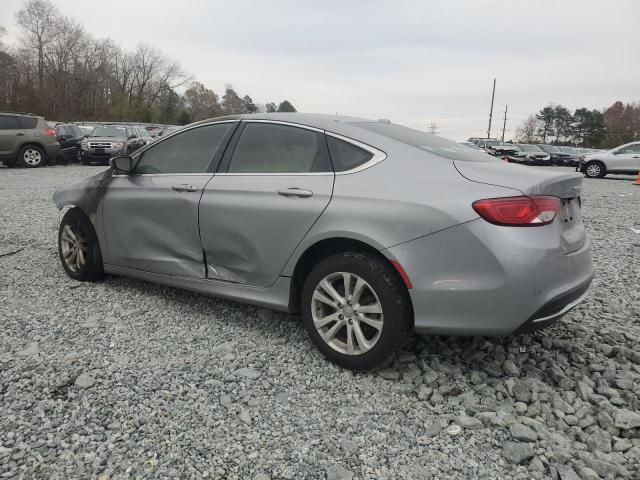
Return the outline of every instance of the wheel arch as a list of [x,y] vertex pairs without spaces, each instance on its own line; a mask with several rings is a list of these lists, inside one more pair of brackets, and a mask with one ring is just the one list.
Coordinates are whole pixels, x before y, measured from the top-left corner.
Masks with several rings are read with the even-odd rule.
[[18,156],[21,150],[26,147],[30,146],[34,146],[37,147],[42,150],[43,154],[45,158],[44,157],[45,162],[48,158],[47,154],[46,149],[43,144],[37,141],[31,140],[29,140],[19,145],[16,154],[16,156]]
[[[369,242],[351,237],[341,236],[335,237],[323,238],[308,246],[295,262],[291,276],[289,299],[289,311],[292,313],[300,313],[300,297],[305,280],[315,265],[322,260],[333,255],[349,251],[357,251],[366,252],[375,255],[383,260],[393,267],[393,271],[397,274],[401,281],[404,281],[400,274],[390,260],[380,250],[372,245],[373,242]],[[407,295],[410,303],[411,303],[410,295]]]

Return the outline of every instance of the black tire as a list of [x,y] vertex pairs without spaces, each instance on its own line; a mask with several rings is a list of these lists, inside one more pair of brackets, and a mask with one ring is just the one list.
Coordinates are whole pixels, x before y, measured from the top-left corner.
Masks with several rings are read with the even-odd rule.
[[[303,323],[314,344],[328,360],[344,368],[352,370],[366,370],[378,366],[405,344],[413,323],[413,312],[408,291],[397,272],[386,259],[373,254],[360,252],[346,252],[331,256],[319,262],[311,271],[305,280],[301,295],[301,314]],[[366,352],[353,355],[341,353],[325,342],[315,326],[312,313],[314,292],[319,283],[328,276],[341,271],[356,275],[368,283],[377,296],[382,309],[383,325],[376,343]],[[346,336],[346,325],[336,330]]]
[[[46,155],[43,149],[36,145],[25,145],[19,150],[18,155],[18,164],[23,167],[28,168],[36,168],[41,166],[45,164],[47,159]],[[39,160],[34,159],[39,155]]]
[[605,176],[607,172],[606,173],[606,168],[602,162],[598,161],[591,161],[583,166],[583,171],[584,175],[588,178],[601,178]]
[[[92,224],[86,216],[81,210],[74,208],[66,213],[62,219],[59,229],[58,240],[58,246],[59,256],[63,267],[66,273],[72,278],[79,281],[93,281],[104,277],[104,271],[99,242]],[[63,241],[63,236],[68,225],[75,234],[79,234],[79,238],[86,247],[83,251],[84,263],[82,266],[72,265],[65,259]]]

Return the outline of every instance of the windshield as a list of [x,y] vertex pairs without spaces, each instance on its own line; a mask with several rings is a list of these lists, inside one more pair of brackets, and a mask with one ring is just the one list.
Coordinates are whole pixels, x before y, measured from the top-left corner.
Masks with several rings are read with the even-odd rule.
[[488,162],[501,161],[481,150],[475,150],[435,135],[395,124],[378,122],[354,122],[350,124],[358,127],[412,146],[442,157],[452,160],[456,160],[476,162]]
[[90,136],[93,137],[115,137],[126,138],[126,128],[117,126],[97,126],[93,131]]
[[523,144],[518,146],[524,151],[531,152],[538,152],[542,151],[542,149],[536,145]]

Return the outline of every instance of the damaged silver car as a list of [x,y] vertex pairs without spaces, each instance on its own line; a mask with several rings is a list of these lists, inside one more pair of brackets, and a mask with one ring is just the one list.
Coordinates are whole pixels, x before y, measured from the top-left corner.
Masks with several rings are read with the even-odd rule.
[[507,163],[442,138],[383,121],[327,115],[283,114],[229,116],[200,122],[161,138],[130,156],[112,157],[110,169],[79,184],[57,190],[53,198],[57,207],[66,210],[59,229],[59,252],[64,269],[74,280],[91,281],[108,274],[121,275],[299,314],[313,342],[328,359],[350,369],[366,369],[381,363],[404,343],[411,331],[430,334],[503,335],[534,330],[553,323],[583,299],[593,276],[590,245],[581,218],[581,174],[535,170]]

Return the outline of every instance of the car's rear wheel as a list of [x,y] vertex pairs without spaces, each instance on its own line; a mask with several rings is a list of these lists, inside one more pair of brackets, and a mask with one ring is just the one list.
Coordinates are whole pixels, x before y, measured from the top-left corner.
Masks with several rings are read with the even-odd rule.
[[58,239],[59,254],[64,270],[71,278],[81,281],[93,281],[104,276],[103,265],[99,243],[93,226],[83,212],[77,209],[72,209],[65,214],[60,225]]
[[303,322],[313,342],[326,358],[342,367],[355,370],[364,370],[377,366],[395,352],[405,342],[412,322],[412,310],[408,292],[398,274],[386,259],[367,253],[347,252],[328,257],[316,265],[305,280],[301,298],[302,316]]
[[606,174],[606,170],[604,166],[601,162],[593,161],[595,162],[590,162],[585,165],[584,169],[584,173],[586,177],[593,178],[601,178]]
[[39,147],[35,145],[26,145],[21,148],[18,154],[18,161],[21,166],[29,168],[34,168],[39,167],[45,163],[46,156],[43,150]]

